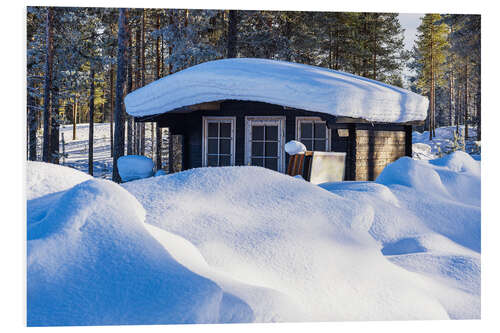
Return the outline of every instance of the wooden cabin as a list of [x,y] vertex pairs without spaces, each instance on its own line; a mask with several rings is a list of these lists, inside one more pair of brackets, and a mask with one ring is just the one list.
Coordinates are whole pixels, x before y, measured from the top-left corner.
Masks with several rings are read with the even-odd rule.
[[252,165],[264,167],[280,172],[285,172],[289,158],[284,150],[285,143],[292,140],[300,141],[311,151],[346,152],[345,180],[374,180],[386,165],[403,156],[412,156],[412,125],[419,124],[425,119],[428,103],[426,98],[402,89],[345,73],[312,66],[261,59],[226,59],[202,64],[163,78],[131,93],[125,98],[126,110],[139,122],[155,122],[160,127],[168,127],[171,135],[182,135],[182,169],[201,167]]

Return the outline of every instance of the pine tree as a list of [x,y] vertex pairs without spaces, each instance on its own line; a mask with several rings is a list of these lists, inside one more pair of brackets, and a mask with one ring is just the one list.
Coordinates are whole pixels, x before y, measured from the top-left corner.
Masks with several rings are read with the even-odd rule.
[[435,90],[436,84],[443,84],[443,78],[445,58],[445,51],[449,44],[447,40],[448,28],[446,24],[440,22],[442,17],[438,14],[427,14],[421,19],[422,23],[417,29],[419,33],[417,41],[418,52],[421,54],[422,70],[419,77],[418,84],[424,91],[428,93],[430,97],[429,122],[429,135],[430,141],[435,135]]
[[42,161],[47,162],[51,162],[50,151],[51,146],[50,143],[51,138],[50,133],[51,107],[50,105],[52,84],[53,48],[53,7],[47,8],[46,25],[46,51],[44,91],[44,116]]
[[126,70],[126,63],[125,59],[127,50],[126,39],[127,41],[126,22],[127,9],[119,9],[118,28],[118,39],[117,62],[117,75],[115,89],[115,94],[116,98],[114,115],[115,123],[113,156],[113,171],[112,180],[119,183],[121,180],[118,170],[117,165],[118,158],[124,155],[124,135],[123,92]]

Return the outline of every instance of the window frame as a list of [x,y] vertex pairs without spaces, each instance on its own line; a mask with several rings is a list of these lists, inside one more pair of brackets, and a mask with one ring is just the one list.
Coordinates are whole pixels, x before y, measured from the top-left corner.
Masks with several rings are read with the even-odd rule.
[[326,126],[326,121],[320,118],[321,117],[306,116],[302,116],[300,117],[296,117],[295,126],[296,131],[295,132],[295,140],[302,142],[301,139],[301,123],[305,122],[306,123],[313,123],[313,127],[312,132],[313,137],[311,138],[314,142],[315,139],[314,134],[314,123],[325,123],[326,133],[325,143],[326,147],[326,152],[330,152],[331,150],[331,129]]
[[245,165],[251,165],[251,161],[252,151],[251,142],[252,142],[250,133],[252,124],[268,125],[273,126],[278,122],[278,145],[277,172],[283,173],[285,170],[285,152],[284,148],[286,135],[286,128],[285,124],[286,117],[282,116],[245,116]]
[[[203,116],[202,119],[203,124],[202,129],[203,142],[202,143],[202,166],[207,168],[208,160],[208,123],[231,123],[231,142],[230,146],[231,152],[230,162],[230,166],[235,166],[235,148],[236,134],[235,136],[236,128],[236,117],[212,116]],[[220,132],[218,137],[220,140]],[[218,152],[217,156],[221,155]]]

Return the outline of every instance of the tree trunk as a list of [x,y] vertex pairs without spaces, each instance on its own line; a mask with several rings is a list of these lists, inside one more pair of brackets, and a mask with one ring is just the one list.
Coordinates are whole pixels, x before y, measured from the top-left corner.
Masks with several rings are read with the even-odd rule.
[[[131,30],[128,29],[127,37],[128,39],[127,64],[127,94],[133,92],[133,69],[132,64],[133,60],[132,55],[132,35]],[[134,155],[133,138],[133,116],[126,114],[127,124],[127,136],[126,155]]]
[[76,140],[76,126],[77,116],[77,112],[78,104],[77,97],[75,94],[74,98],[72,124],[72,134],[73,140]]
[[118,35],[117,69],[116,88],[116,100],[114,113],[115,121],[114,146],[113,153],[113,174],[112,179],[116,182],[122,181],[118,172],[117,163],[118,158],[124,155],[124,125],[123,102],[123,87],[125,79],[126,67],[125,59],[127,50],[126,45],[126,41],[127,37],[126,32],[126,16],[127,10],[123,8],[119,10]]
[[111,146],[110,153],[112,158],[113,156],[113,152],[114,146],[113,141],[114,143],[113,127],[114,119],[113,115],[114,111],[114,88],[115,90],[114,83],[114,69],[113,64],[110,64],[110,99],[109,103],[110,111],[110,148]]
[[[146,46],[145,37],[145,26],[146,22],[145,11],[143,8],[141,19],[141,87],[144,87],[146,83],[145,82],[145,44]],[[141,121],[140,126],[140,152],[137,152],[138,154],[143,155],[145,154],[145,123]]]
[[94,82],[95,72],[92,63],[90,66],[90,82],[89,105],[89,126],[88,149],[89,149],[88,156],[88,173],[93,176],[93,159],[94,127],[94,112],[95,102],[94,104],[95,96],[95,87]]
[[433,55],[432,32],[432,28],[431,30],[431,36],[430,41],[431,39],[430,48],[430,74],[431,78],[430,87],[430,104],[429,125],[429,140],[433,140],[433,129],[434,123],[433,125],[434,113],[434,107],[435,103],[434,98],[434,78],[433,59]]
[[50,162],[55,164],[59,164],[59,127],[58,114],[59,104],[58,87],[54,86],[52,89],[51,100],[51,108],[52,108],[50,136]]
[[465,132],[465,136],[466,140],[469,137],[468,132],[468,127],[469,107],[469,82],[468,63],[468,59],[466,59],[465,68],[465,83],[464,110],[464,120]]
[[45,163],[50,161],[50,124],[51,114],[50,101],[52,78],[53,52],[53,8],[49,6],[47,10],[46,27],[46,51],[45,70],[44,93],[44,119],[43,138],[42,159]]
[[477,138],[476,139],[477,141],[481,141],[481,79],[479,79],[477,91],[476,96],[476,105],[477,115],[476,134]]
[[236,10],[229,10],[228,30],[227,45],[227,58],[235,58],[237,55],[236,47],[237,39],[238,14]]
[[[156,170],[160,170],[162,165],[161,162],[162,140],[162,133],[161,128],[157,122],[156,127]],[[161,37],[157,36],[156,41],[156,80],[160,79],[161,67],[161,59],[160,55],[161,51],[160,44],[160,38]],[[159,30],[160,28],[160,14],[158,11],[156,19],[156,29]]]
[[37,121],[35,103],[35,99],[32,94],[31,95],[28,90],[27,100],[28,114],[28,158],[32,161],[36,161],[37,157],[37,150],[36,152],[37,144],[37,139],[36,135],[37,131]]
[[330,24],[329,26],[329,69],[333,69],[333,44],[332,46],[333,40],[333,34]]
[[[135,46],[135,77],[134,81],[135,89],[141,88],[141,79],[142,81],[141,72],[142,68],[141,63],[141,52],[142,48],[141,29],[136,29],[135,38],[136,41]],[[137,155],[140,151],[140,129],[141,123],[134,122],[134,127],[134,150]]]
[[449,76],[449,125],[451,126],[455,125],[453,123],[453,117],[455,113],[454,96],[454,83],[453,70],[451,70]]

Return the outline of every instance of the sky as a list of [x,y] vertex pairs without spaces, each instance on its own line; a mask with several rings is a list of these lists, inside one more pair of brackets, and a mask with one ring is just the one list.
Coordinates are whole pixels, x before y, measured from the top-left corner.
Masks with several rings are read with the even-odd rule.
[[[399,20],[403,29],[405,29],[404,34],[404,39],[405,49],[412,50],[415,41],[417,37],[417,27],[421,24],[420,18],[425,14],[409,14],[399,13]],[[407,76],[414,74],[406,68],[403,71],[403,75]],[[403,80],[406,81],[406,79]]]
[[417,28],[420,24],[420,17],[425,14],[399,14],[399,19],[402,26],[405,30],[404,34],[405,38],[405,49],[411,50],[414,44],[417,34]]

